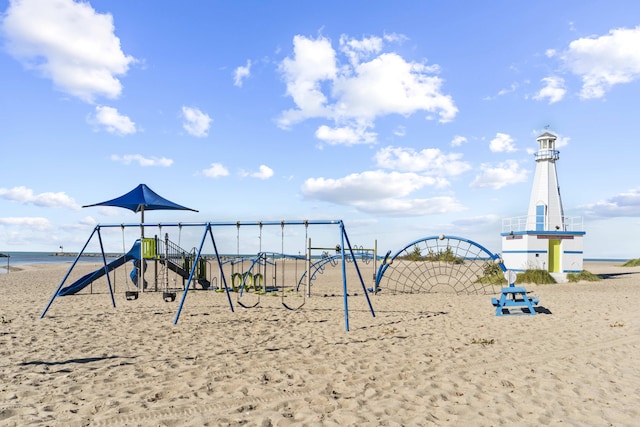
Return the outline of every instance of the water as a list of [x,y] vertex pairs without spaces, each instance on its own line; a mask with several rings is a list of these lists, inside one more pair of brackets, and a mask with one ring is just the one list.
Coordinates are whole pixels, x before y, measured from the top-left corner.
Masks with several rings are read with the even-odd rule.
[[[75,259],[77,255],[62,255],[58,256],[51,252],[0,252],[5,255],[9,255],[9,257],[0,257],[0,274],[7,273],[7,266],[12,266],[14,267],[27,264],[69,263],[72,263]],[[95,254],[90,254],[91,256],[84,256],[80,257],[79,262],[95,262],[101,259],[97,253],[98,257],[93,256]]]

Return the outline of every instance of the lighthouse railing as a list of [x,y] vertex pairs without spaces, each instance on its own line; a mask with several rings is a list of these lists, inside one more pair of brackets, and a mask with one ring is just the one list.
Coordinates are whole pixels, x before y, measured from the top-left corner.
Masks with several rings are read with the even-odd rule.
[[[507,218],[503,219],[502,228],[502,233],[529,231],[536,230],[535,223],[536,225],[536,216],[520,216],[518,217]],[[574,216],[568,217],[562,217],[562,224],[559,228],[553,227],[553,229],[546,231],[584,232],[583,218],[580,216]]]

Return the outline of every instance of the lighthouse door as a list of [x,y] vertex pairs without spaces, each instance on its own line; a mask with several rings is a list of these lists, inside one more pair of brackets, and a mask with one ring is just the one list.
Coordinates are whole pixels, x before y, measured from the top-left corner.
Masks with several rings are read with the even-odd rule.
[[549,248],[548,252],[549,264],[548,272],[560,272],[560,255],[561,251],[560,244],[560,240],[549,240]]

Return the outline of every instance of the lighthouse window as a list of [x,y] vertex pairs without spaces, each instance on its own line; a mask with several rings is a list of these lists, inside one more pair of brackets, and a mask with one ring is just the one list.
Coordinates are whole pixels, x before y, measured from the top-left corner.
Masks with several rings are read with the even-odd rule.
[[548,142],[545,140],[544,139],[542,146],[542,148],[546,148],[544,149],[548,148]]

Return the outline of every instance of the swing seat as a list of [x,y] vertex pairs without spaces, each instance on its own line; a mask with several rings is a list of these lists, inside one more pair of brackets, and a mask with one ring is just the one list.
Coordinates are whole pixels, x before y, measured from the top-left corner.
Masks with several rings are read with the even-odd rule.
[[138,291],[126,291],[125,294],[125,298],[130,301],[138,299]]
[[163,300],[166,302],[171,302],[175,301],[176,297],[176,292],[163,292]]

